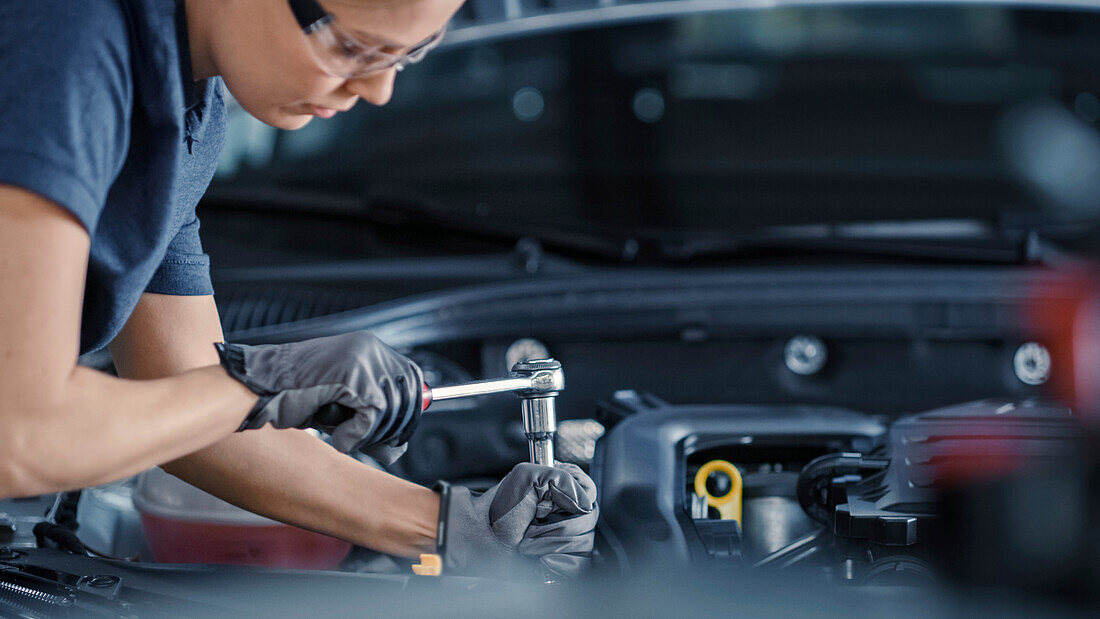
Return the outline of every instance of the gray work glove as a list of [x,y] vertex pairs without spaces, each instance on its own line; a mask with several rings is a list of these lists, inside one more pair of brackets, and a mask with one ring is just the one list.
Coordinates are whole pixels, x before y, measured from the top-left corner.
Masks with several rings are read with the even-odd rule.
[[518,464],[498,485],[483,493],[472,492],[467,488],[439,483],[435,489],[441,492],[440,527],[437,543],[446,570],[459,573],[512,576],[519,574],[548,575],[566,578],[575,577],[587,567],[594,540],[594,532],[598,516],[595,484],[578,466],[559,463],[554,468],[527,463]]
[[359,331],[287,344],[267,345],[215,344],[222,362],[228,373],[261,397],[238,430],[257,429],[269,423],[277,428],[305,428],[314,425],[314,416],[322,406],[334,403],[347,407],[351,416],[334,427],[331,433],[333,446],[344,453],[359,449],[388,465],[403,453],[422,413],[422,373],[415,363],[390,348],[369,332]]

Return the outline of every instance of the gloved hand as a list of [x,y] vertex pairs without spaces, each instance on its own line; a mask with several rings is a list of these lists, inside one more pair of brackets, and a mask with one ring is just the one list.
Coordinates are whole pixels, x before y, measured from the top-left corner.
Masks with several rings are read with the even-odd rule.
[[278,428],[305,428],[310,426],[318,409],[326,404],[337,403],[352,409],[355,415],[336,426],[332,433],[333,446],[346,453],[359,448],[388,465],[403,453],[422,413],[422,373],[415,363],[390,348],[369,332],[360,331],[288,344],[268,345],[214,344],[228,373],[261,397],[238,430],[259,428],[269,423]]
[[518,464],[499,484],[483,493],[474,493],[467,488],[439,483],[435,489],[441,492],[440,529],[437,544],[445,569],[461,573],[497,575],[514,575],[532,564],[551,574],[567,578],[578,575],[587,565],[594,541],[594,532],[598,516],[595,484],[578,466],[560,463],[553,468],[527,463]]

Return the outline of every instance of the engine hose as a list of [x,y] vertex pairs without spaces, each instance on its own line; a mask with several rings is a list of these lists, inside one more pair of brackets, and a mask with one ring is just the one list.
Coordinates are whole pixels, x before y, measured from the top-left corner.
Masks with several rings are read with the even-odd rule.
[[82,494],[82,490],[76,490],[63,493],[62,497],[54,514],[53,521],[58,525],[75,532],[78,528],[77,517],[78,506]]
[[59,548],[73,554],[86,555],[87,549],[75,533],[78,527],[77,516],[77,510],[81,494],[80,490],[63,493],[53,514],[52,521],[40,522],[34,526],[33,531],[38,547],[44,548],[48,547],[47,541],[52,542]]
[[830,524],[833,516],[829,510],[829,498],[830,486],[835,478],[847,475],[862,475],[881,471],[887,468],[890,462],[889,458],[875,457],[866,457],[858,453],[838,453],[824,455],[813,460],[804,467],[799,476],[796,490],[799,503],[807,515],[814,520],[823,524]]
[[87,555],[87,549],[77,536],[75,532],[61,525],[45,522],[40,522],[34,526],[33,531],[38,548],[49,548],[47,542],[53,542],[60,549],[76,555]]

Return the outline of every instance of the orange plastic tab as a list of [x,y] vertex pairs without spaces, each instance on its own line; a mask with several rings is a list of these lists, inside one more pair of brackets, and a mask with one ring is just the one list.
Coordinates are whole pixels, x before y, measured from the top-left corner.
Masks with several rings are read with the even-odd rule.
[[415,564],[411,566],[412,570],[416,575],[425,576],[440,576],[442,572],[442,557],[437,554],[420,554],[420,564]]

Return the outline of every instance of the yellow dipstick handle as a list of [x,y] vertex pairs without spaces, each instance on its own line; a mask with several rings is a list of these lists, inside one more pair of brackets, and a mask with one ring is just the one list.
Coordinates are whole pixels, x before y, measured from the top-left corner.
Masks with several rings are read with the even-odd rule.
[[[712,460],[701,467],[694,478],[694,489],[697,495],[706,499],[708,506],[718,509],[722,520],[734,520],[740,524],[742,513],[742,502],[743,480],[737,468],[729,462],[722,460]],[[706,483],[709,476],[714,473],[724,473],[730,478],[730,490],[724,496],[714,496],[707,490]]]
[[411,566],[412,571],[417,575],[424,576],[440,576],[442,572],[442,557],[438,554],[420,554],[420,564],[415,564]]

